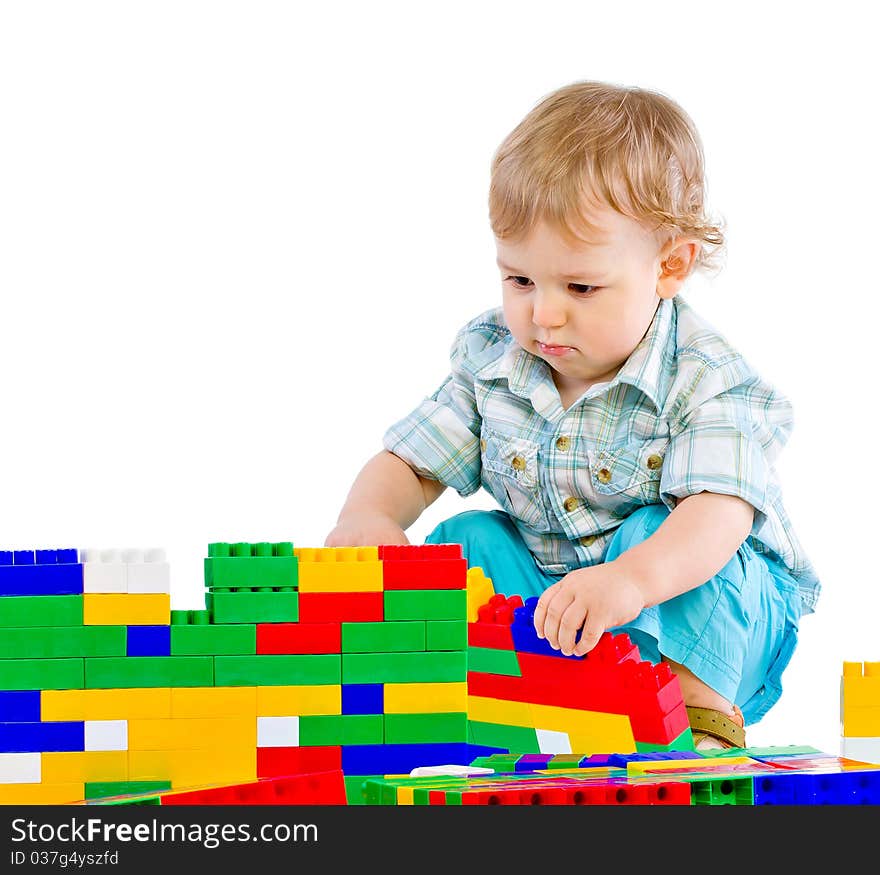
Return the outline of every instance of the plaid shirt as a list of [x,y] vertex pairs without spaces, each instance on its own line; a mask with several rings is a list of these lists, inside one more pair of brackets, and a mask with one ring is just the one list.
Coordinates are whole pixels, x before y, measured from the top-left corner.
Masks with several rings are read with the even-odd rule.
[[595,385],[567,410],[563,408],[548,363],[520,348],[506,327],[501,309],[487,311],[461,328],[451,348],[451,372],[437,391],[384,434],[384,447],[407,462],[419,474],[455,489],[464,498],[483,486],[511,517],[540,567],[551,575],[602,562],[615,528],[638,507],[662,502],[672,510],[676,499],[703,491],[740,496],[756,509],[750,542],[755,549],[782,560],[799,584],[804,614],[814,610],[821,586],[789,522],[772,464],[792,431],[792,411],[789,401],[760,378],[744,359],[679,297],[662,301],[644,338],[610,382]]

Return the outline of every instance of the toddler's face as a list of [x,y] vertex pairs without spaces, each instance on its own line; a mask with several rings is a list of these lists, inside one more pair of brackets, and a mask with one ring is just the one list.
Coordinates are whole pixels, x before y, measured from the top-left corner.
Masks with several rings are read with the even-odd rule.
[[668,289],[658,282],[662,273],[660,248],[655,238],[642,224],[607,207],[591,209],[590,222],[602,232],[593,242],[571,247],[558,231],[541,221],[526,237],[515,242],[495,239],[503,289],[503,308],[507,324],[519,346],[545,360],[551,367],[559,393],[578,396],[593,384],[612,379],[646,333],[661,297],[672,297],[677,289]]

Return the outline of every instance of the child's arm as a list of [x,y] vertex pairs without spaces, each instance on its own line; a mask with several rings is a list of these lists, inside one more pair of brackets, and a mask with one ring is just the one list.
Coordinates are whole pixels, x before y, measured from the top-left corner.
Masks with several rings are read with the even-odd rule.
[[[634,619],[642,610],[693,589],[710,579],[728,562],[751,531],[754,515],[754,507],[737,496],[702,492],[682,499],[653,535],[623,553],[614,561],[575,570],[545,590],[538,602],[534,620],[538,635],[566,654],[583,655],[593,648],[605,631]],[[581,629],[581,639],[575,645],[575,635]]]
[[367,462],[354,481],[334,528],[325,539],[325,546],[332,547],[389,544],[408,544],[405,531],[444,491],[445,486],[437,481],[421,477],[406,462],[389,452],[383,450]]

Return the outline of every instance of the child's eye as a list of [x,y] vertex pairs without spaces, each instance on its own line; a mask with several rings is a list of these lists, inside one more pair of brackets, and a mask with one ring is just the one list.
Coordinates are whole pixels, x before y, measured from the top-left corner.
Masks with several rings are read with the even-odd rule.
[[515,286],[519,288],[525,288],[531,285],[531,281],[527,277],[519,276],[511,276],[506,279],[512,281]]
[[[588,296],[596,292],[600,288],[592,285],[572,283],[568,286],[580,296]],[[533,284],[527,277],[521,276],[509,276],[504,279],[510,282],[518,289],[526,289]]]
[[598,287],[590,285],[578,284],[571,284],[572,289],[580,294],[584,295],[588,295],[593,293],[597,291]]

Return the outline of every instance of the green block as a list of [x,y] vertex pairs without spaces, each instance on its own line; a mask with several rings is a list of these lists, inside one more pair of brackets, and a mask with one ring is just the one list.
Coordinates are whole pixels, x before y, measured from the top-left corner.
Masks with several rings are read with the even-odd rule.
[[454,652],[367,653],[363,654],[342,654],[342,683],[348,684],[367,683],[426,683],[467,681],[467,664],[466,651]]
[[691,785],[691,804],[704,806],[733,805],[754,805],[754,785],[752,776],[737,778],[726,777],[717,779],[693,778],[683,774],[676,774],[673,779],[677,781],[688,781]]
[[347,805],[366,805],[367,803],[364,795],[366,782],[373,779],[380,779],[382,775],[353,775],[349,776],[343,775],[345,787]]
[[467,743],[468,731],[467,713],[444,713],[384,714],[385,732],[384,743],[389,744],[413,744],[450,743],[454,742]]
[[554,754],[552,759],[543,767],[547,769],[566,770],[574,770],[579,768],[580,761],[584,758],[585,754],[577,753],[570,754]]
[[[507,753],[505,754],[496,753],[488,755],[480,756],[473,759],[469,765],[481,768],[491,768],[497,773],[513,772],[520,756],[520,753]],[[470,726],[473,727],[475,721],[470,721]]]
[[519,753],[541,753],[536,732],[533,728],[491,723],[476,721],[470,721],[470,727],[475,744],[479,745],[504,748]]
[[306,715],[299,717],[299,745],[303,747],[321,746],[383,744],[383,714],[344,714],[342,715]]
[[381,621],[377,622],[341,622],[341,652],[399,652],[422,651],[426,650],[426,625],[424,621],[408,621],[390,622]]
[[467,620],[426,620],[426,650],[433,651],[460,651],[468,649],[468,639]]
[[479,647],[469,647],[468,652],[468,670],[471,671],[517,677],[521,677],[521,670],[519,665],[516,651]]
[[208,607],[214,624],[245,624],[269,622],[299,622],[298,592],[216,592],[207,594]]
[[37,659],[24,658],[20,659],[0,659],[0,690],[19,690],[82,689],[84,685],[84,660],[79,658]]
[[81,626],[0,628],[0,658],[13,658],[24,656],[31,658],[57,658],[99,656],[125,656],[127,651],[127,626]]
[[85,658],[85,688],[128,688],[214,686],[214,658],[209,656],[127,656],[129,657]]
[[166,791],[171,790],[171,781],[117,781],[113,782],[85,782],[85,799],[98,799],[108,797],[148,793],[152,791]]
[[465,590],[390,590],[384,592],[384,620],[467,620],[467,594]]
[[156,805],[161,806],[161,798],[157,795],[153,796],[145,795],[136,795],[130,798],[126,798],[103,800],[96,800],[89,804],[108,806],[148,805]]
[[298,558],[291,556],[217,557],[204,559],[205,583],[207,587],[228,588],[246,587],[251,588],[296,588],[298,584]]
[[341,680],[341,658],[339,654],[308,654],[296,655],[216,656],[214,660],[215,686],[261,686],[284,685],[316,685],[339,684]]
[[229,625],[172,625],[170,634],[171,640],[171,655],[256,655],[256,628],[255,624]]
[[0,596],[0,627],[45,627],[78,626],[83,624],[83,595],[49,595],[45,596]]

